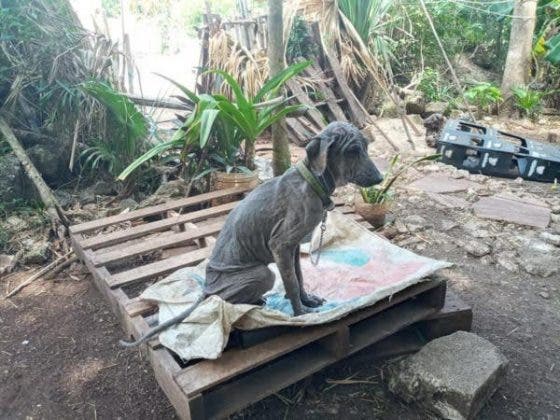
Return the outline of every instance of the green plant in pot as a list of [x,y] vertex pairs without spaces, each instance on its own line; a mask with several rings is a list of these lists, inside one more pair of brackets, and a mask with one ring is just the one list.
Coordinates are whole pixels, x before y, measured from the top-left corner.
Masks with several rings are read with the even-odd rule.
[[231,88],[233,95],[232,100],[221,94],[196,94],[184,86],[166,77],[162,76],[178,87],[194,105],[194,109],[184,121],[182,126],[176,131],[170,140],[159,143],[135,161],[120,174],[119,179],[124,179],[137,168],[153,158],[168,155],[174,151],[181,151],[179,156],[185,178],[196,179],[214,173],[214,179],[227,180],[214,187],[217,189],[242,184],[256,185],[257,177],[252,171],[254,167],[254,145],[257,138],[271,125],[287,115],[302,109],[302,105],[286,105],[286,99],[281,97],[269,99],[277,94],[285,82],[308,66],[311,62],[300,62],[287,68],[264,84],[257,94],[252,98],[248,98],[234,78],[226,72],[219,70],[208,71],[220,75]]
[[361,188],[355,196],[354,203],[356,213],[363,217],[366,221],[376,228],[382,227],[385,223],[386,214],[388,213],[395,199],[394,192],[391,188],[397,179],[402,175],[410,168],[424,161],[433,161],[440,158],[442,154],[433,154],[417,159],[410,163],[397,167],[397,164],[401,157],[397,154],[392,158],[390,162],[382,183],[371,187]]

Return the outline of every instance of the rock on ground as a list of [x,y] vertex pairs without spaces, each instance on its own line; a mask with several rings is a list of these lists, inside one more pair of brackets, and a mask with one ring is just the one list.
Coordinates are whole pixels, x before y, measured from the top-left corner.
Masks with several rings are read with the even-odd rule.
[[448,419],[472,419],[490,398],[503,381],[507,371],[508,361],[492,343],[472,333],[460,331],[448,336],[439,338],[429,343],[416,354],[387,367],[385,376],[389,390],[409,403],[416,403],[428,410]]

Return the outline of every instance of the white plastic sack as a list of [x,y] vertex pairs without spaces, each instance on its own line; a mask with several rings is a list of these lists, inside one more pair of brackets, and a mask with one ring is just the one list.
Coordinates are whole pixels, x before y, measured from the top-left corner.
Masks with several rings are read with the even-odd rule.
[[[231,304],[216,296],[210,296],[183,322],[162,332],[159,337],[160,342],[186,360],[197,358],[214,359],[219,357],[226,345],[229,335],[233,328],[248,330],[281,325],[305,326],[329,322],[340,318],[357,309],[369,306],[424,279],[438,270],[452,264],[420,256],[394,245],[338,212],[334,211],[329,213],[319,265],[313,267],[304,251],[309,249],[309,245],[302,247],[301,265],[306,290],[326,299],[326,303],[317,312],[294,317],[290,303],[286,298],[282,282],[274,264],[269,267],[277,274],[274,288],[265,295],[266,303],[264,307],[251,305]],[[200,294],[204,280],[205,266],[205,261],[196,267],[181,269],[145,290],[141,298],[159,304],[159,321],[163,322],[181,312],[193,303]],[[319,228],[315,231],[311,243],[312,250],[317,247]]]

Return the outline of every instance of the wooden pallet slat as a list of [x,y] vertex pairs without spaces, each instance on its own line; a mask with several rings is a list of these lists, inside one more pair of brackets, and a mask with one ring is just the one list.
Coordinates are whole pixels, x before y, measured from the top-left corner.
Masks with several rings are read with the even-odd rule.
[[95,250],[101,247],[106,247],[124,242],[150,234],[170,229],[171,227],[187,223],[194,223],[215,217],[222,216],[230,212],[239,202],[233,202],[181,215],[149,223],[143,224],[126,229],[105,234],[101,234],[81,241],[82,248]]
[[223,225],[223,221],[218,221],[205,226],[201,226],[197,229],[192,229],[188,231],[165,236],[148,241],[127,246],[123,246],[109,252],[97,253],[92,256],[92,261],[95,266],[100,266],[119,261],[138,255],[174,246],[178,246],[189,243],[195,240],[216,234],[220,231]]
[[106,281],[111,288],[120,287],[143,281],[178,270],[179,269],[199,263],[210,256],[211,250],[210,246],[203,248],[155,262],[131,269],[117,274],[114,274]]
[[116,215],[76,225],[70,227],[70,233],[75,234],[84,233],[103,228],[112,225],[124,222],[143,218],[161,214],[171,210],[175,210],[180,208],[193,206],[211,201],[220,198],[237,195],[250,191],[251,187],[238,187],[229,189],[216,191],[186,198],[150,207]]

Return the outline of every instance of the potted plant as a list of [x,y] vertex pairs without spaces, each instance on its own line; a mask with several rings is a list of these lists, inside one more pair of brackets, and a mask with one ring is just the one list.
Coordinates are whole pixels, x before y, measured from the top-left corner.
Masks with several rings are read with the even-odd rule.
[[254,186],[257,182],[257,176],[252,171],[254,167],[254,142],[271,125],[292,112],[301,111],[302,105],[286,105],[286,98],[274,98],[286,81],[300,72],[309,65],[308,61],[295,64],[287,68],[264,84],[254,97],[248,98],[234,78],[226,72],[219,70],[208,71],[220,75],[233,91],[233,100],[219,94],[196,94],[180,84],[166,77],[162,76],[177,86],[195,106],[193,110],[170,140],[159,143],[135,161],[119,175],[119,179],[124,179],[133,171],[147,161],[163,154],[169,154],[173,150],[181,150],[179,157],[185,177],[195,180],[207,175],[212,175],[211,189],[220,189],[243,185]]
[[432,161],[440,158],[441,154],[434,154],[423,157],[403,166],[395,171],[396,166],[400,157],[397,153],[390,161],[389,166],[382,183],[371,187],[361,188],[355,196],[354,203],[355,211],[374,227],[377,228],[382,227],[385,223],[386,214],[388,213],[394,200],[394,193],[391,188],[395,181],[408,169],[424,161]]

